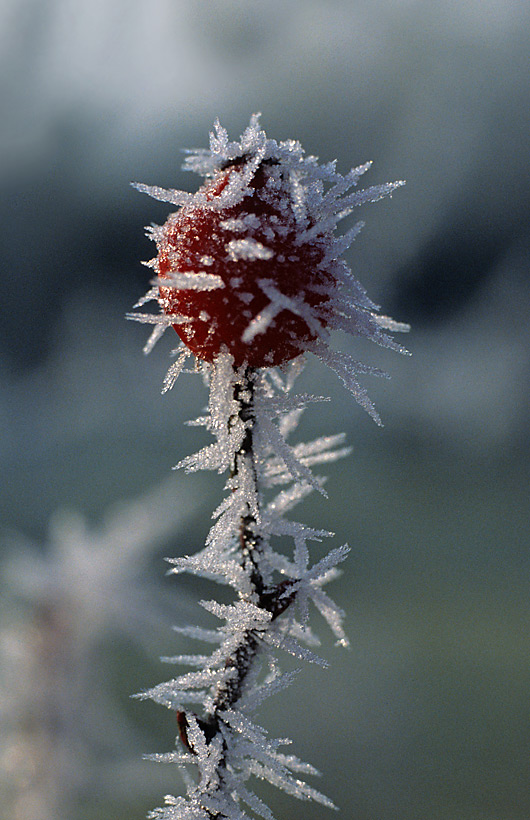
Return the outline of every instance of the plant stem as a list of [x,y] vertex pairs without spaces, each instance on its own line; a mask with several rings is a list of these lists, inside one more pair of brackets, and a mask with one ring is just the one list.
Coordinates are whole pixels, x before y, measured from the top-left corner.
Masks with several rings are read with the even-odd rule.
[[[237,370],[233,396],[239,408],[229,421],[229,425],[241,420],[245,426],[245,433],[241,444],[234,456],[229,475],[235,489],[244,474],[251,479],[250,491],[255,500],[254,509],[247,501],[246,512],[241,516],[239,528],[239,540],[242,566],[247,571],[251,586],[251,593],[240,593],[241,600],[247,600],[270,613],[272,622],[294,601],[296,586],[292,580],[269,586],[265,582],[260,565],[263,555],[263,536],[260,532],[259,509],[259,491],[254,449],[255,407],[255,396],[257,373],[255,368],[248,367]],[[208,744],[219,733],[220,713],[234,706],[240,698],[245,682],[260,648],[260,629],[249,629],[244,631],[238,644],[225,661],[225,668],[233,670],[233,674],[227,679],[218,684],[213,696],[213,704],[205,718],[197,720]],[[184,713],[180,711],[177,715],[182,742],[194,753],[187,736],[187,721]]]
[[262,553],[261,544],[262,539],[258,530],[259,525],[256,515],[256,511],[259,517],[259,496],[254,448],[255,404],[254,405],[256,372],[254,368],[247,367],[243,371],[241,381],[236,382],[234,389],[234,399],[239,404],[238,417],[245,425],[245,434],[241,445],[235,456],[231,471],[231,477],[236,478],[245,471],[251,475],[253,485],[252,489],[256,500],[255,513],[247,503],[247,512],[241,519],[239,534],[239,539],[242,553],[243,567],[248,571],[253,589],[259,600],[264,590],[263,578],[258,564]]

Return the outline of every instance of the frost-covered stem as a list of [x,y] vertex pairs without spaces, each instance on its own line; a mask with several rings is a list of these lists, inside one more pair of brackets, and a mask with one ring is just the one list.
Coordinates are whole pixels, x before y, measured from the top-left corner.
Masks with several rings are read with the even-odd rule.
[[255,510],[251,510],[247,503],[247,514],[242,516],[239,533],[243,567],[249,572],[250,579],[253,590],[259,598],[263,591],[263,580],[259,567],[259,560],[261,552],[261,538],[258,530],[259,508],[259,498],[253,442],[255,421],[254,395],[256,372],[254,368],[244,368],[240,382],[236,381],[234,388],[234,400],[239,405],[238,416],[245,426],[245,434],[239,450],[235,454],[231,468],[231,478],[237,481],[238,475],[244,471],[250,475],[253,486],[253,494],[256,500]]
[[[234,385],[234,399],[238,406],[237,416],[245,426],[244,438],[234,457],[230,473],[231,479],[236,485],[241,474],[246,474],[247,485],[251,483],[251,494],[255,499],[254,510],[247,501],[247,511],[241,518],[239,529],[239,537],[242,565],[248,574],[251,588],[250,596],[240,591],[239,595],[242,600],[250,598],[254,604],[270,613],[272,621],[287,608],[294,598],[294,594],[290,594],[284,582],[269,588],[265,583],[260,566],[262,555],[262,536],[260,532],[259,492],[254,447],[254,429],[256,421],[254,399],[257,370],[249,367],[243,369]],[[259,649],[259,639],[257,631],[251,629],[244,632],[241,641],[230,657],[226,659],[226,668],[233,667],[234,675],[219,686],[214,696],[212,715],[217,717],[217,713],[233,706],[239,698],[246,677],[251,669],[253,661]],[[233,424],[236,417],[232,417],[228,424]]]
[[[238,479],[244,472],[249,476],[252,487],[252,494],[256,500],[254,511],[247,502],[247,511],[241,518],[239,529],[239,540],[242,556],[242,565],[249,575],[253,595],[259,602],[264,589],[263,578],[259,566],[261,537],[258,531],[259,501],[253,442],[253,434],[255,422],[254,397],[256,371],[252,368],[245,368],[234,386],[234,399],[238,406],[237,416],[245,425],[245,433],[240,447],[234,456],[230,472],[231,481],[237,486]],[[213,700],[212,716],[216,719],[219,712],[231,707],[239,698],[243,684],[258,650],[258,639],[254,630],[247,630],[243,635],[240,643],[225,663],[226,668],[234,667],[234,676],[219,685]],[[233,425],[238,419],[233,415],[229,420],[229,425]]]
[[[235,493],[240,483],[244,482],[254,503],[246,502],[246,510],[241,516],[238,531],[241,554],[241,565],[249,578],[249,590],[239,590],[239,600],[250,602],[269,613],[272,621],[286,609],[295,597],[293,580],[270,586],[266,584],[260,565],[263,557],[263,535],[260,531],[260,491],[255,460],[254,431],[256,422],[254,397],[258,372],[254,367],[235,368],[233,398],[238,410],[228,419],[229,431],[239,422],[243,423],[245,431],[240,446],[234,454],[230,468],[230,482]],[[204,718],[196,720],[208,745],[221,733],[222,752],[219,757],[215,774],[207,783],[202,783],[202,791],[211,794],[224,789],[228,750],[221,728],[223,712],[237,705],[242,693],[246,679],[260,650],[260,629],[248,629],[243,631],[236,646],[224,662],[225,668],[233,670],[233,674],[219,683],[214,691],[210,708]],[[188,737],[189,724],[185,712],[179,711],[177,717],[182,741],[191,752],[195,751]],[[218,820],[228,816],[203,808],[209,816]]]
[[[271,614],[271,621],[284,612],[296,595],[288,589],[293,586],[293,580],[268,587],[265,582],[260,565],[262,557],[262,535],[260,531],[259,491],[254,448],[254,429],[256,421],[254,399],[257,370],[249,367],[237,370],[233,396],[238,408],[237,412],[229,418],[228,423],[231,428],[239,419],[245,425],[245,433],[240,446],[234,455],[230,470],[230,479],[235,491],[243,476],[255,502],[253,508],[247,501],[245,514],[241,516],[239,528],[239,542],[241,550],[241,563],[249,578],[250,584],[250,594],[246,591],[239,591],[240,600],[249,600],[255,605]],[[200,721],[200,726],[209,742],[219,730],[219,713],[234,706],[240,698],[246,677],[249,673],[260,646],[259,633],[255,628],[244,631],[238,644],[225,661],[225,668],[233,670],[234,674],[219,684],[213,695],[212,705],[204,722]],[[184,714],[180,713],[181,735],[184,743],[188,745]]]

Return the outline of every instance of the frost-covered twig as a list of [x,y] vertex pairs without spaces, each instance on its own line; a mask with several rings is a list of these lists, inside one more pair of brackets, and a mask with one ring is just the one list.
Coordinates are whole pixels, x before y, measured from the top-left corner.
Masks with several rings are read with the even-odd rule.
[[[128,764],[125,754],[135,736],[125,713],[118,716],[108,688],[107,676],[99,668],[97,651],[110,636],[128,640],[152,652],[153,632],[166,610],[145,584],[145,562],[184,522],[187,507],[175,508],[173,481],[167,480],[139,499],[111,507],[99,528],[90,527],[81,515],[64,511],[52,517],[46,548],[17,534],[2,538],[1,586],[0,593],[2,624],[0,631],[0,788],[3,816],[12,820],[70,820],[87,814],[86,795],[102,791],[110,766]],[[93,739],[98,735],[97,752]]]
[[[346,455],[341,436],[323,437],[311,443],[292,445],[289,440],[307,403],[325,399],[289,394],[306,352],[311,352],[335,371],[376,422],[380,420],[358,377],[384,374],[330,348],[330,330],[338,329],[405,353],[384,330],[401,331],[409,328],[380,314],[340,257],[361,229],[359,224],[337,237],[335,227],[356,206],[388,196],[401,182],[351,192],[369,163],[340,176],[332,163],[321,165],[295,142],[269,140],[255,115],[238,143],[229,141],[226,131],[217,123],[208,150],[191,152],[185,166],[206,176],[206,182],[196,194],[139,185],[140,190],[182,207],[161,226],[148,230],[157,245],[157,256],[149,264],[157,274],[145,299],[158,301],[161,315],[131,316],[155,325],[148,350],[170,323],[182,340],[177,360],[167,373],[164,391],[173,385],[191,352],[210,389],[208,414],[194,422],[205,426],[216,440],[177,465],[189,471],[208,469],[227,474],[225,498],[214,513],[215,520],[204,547],[197,555],[169,559],[174,573],[189,572],[231,587],[235,596],[230,604],[202,601],[202,606],[222,623],[215,631],[181,626],[178,631],[215,645],[211,654],[181,655],[165,659],[192,669],[142,694],[175,711],[181,748],[153,759],[196,764],[198,778],[189,784],[187,797],[167,796],[165,806],[149,814],[153,820],[246,820],[245,805],[254,815],[273,820],[271,811],[249,787],[249,778],[266,779],[293,796],[333,806],[332,802],[298,776],[317,773],[311,766],[279,750],[289,741],[272,738],[250,718],[262,700],[292,682],[293,675],[281,674],[276,655],[283,650],[301,659],[326,665],[313,651],[319,641],[308,625],[308,604],[311,600],[330,626],[339,644],[347,645],[341,611],[323,589],[348,553],[348,547],[335,548],[311,567],[308,544],[332,536],[328,531],[308,527],[286,516],[312,490],[324,493],[323,482],[310,468]],[[292,550],[286,552],[277,546],[291,538]]]

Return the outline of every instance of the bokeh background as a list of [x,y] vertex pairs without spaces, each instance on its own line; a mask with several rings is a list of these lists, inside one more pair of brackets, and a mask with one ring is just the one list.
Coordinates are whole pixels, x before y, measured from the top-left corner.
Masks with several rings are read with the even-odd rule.
[[[217,592],[187,578],[166,579],[163,557],[194,551],[201,545],[223,486],[217,476],[171,474],[172,465],[206,441],[205,433],[182,424],[201,410],[207,396],[199,379],[184,374],[170,395],[159,395],[173,339],[165,338],[147,359],[140,353],[147,329],[124,321],[124,314],[146,289],[148,272],[138,262],[153,255],[142,226],[163,221],[169,209],[129,188],[130,180],[194,190],[199,180],[181,172],[182,147],[205,145],[216,115],[236,138],[257,110],[270,137],[295,138],[324,161],[337,158],[340,171],[372,158],[367,185],[406,177],[408,185],[387,201],[364,207],[365,229],[348,254],[353,270],[388,314],[412,324],[409,358],[337,339],[365,360],[391,371],[393,381],[369,384],[386,427],[378,429],[331,376],[311,361],[300,387],[332,396],[332,403],[308,411],[299,437],[346,431],[354,455],[328,469],[330,500],[313,499],[297,517],[335,532],[354,549],[334,594],[346,610],[351,651],[337,650],[321,628],[332,673],[308,668],[291,690],[264,707],[259,720],[276,735],[294,737],[294,751],[323,770],[322,788],[350,819],[369,820],[525,820],[530,816],[529,308],[529,230],[530,10],[527,0],[96,0],[0,0],[1,155],[0,450],[1,456],[0,815],[11,820],[138,820],[183,784],[176,768],[141,761],[141,753],[170,750],[176,731],[171,713],[129,696],[174,674],[157,656],[188,650],[170,624],[207,623],[194,602]],[[323,817],[324,810],[264,791],[278,819]]]

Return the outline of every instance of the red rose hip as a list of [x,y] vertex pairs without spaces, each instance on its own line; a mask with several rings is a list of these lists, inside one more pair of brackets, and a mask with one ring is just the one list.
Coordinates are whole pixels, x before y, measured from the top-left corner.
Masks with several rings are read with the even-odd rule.
[[[235,366],[270,367],[288,362],[308,350],[335,371],[361,404],[378,422],[378,417],[357,377],[367,373],[382,374],[330,346],[330,331],[340,331],[406,353],[387,331],[406,331],[408,326],[381,315],[342,257],[364,224],[358,221],[342,234],[335,232],[339,223],[359,206],[390,196],[403,182],[399,181],[357,190],[359,179],[371,167],[369,162],[340,175],[334,162],[320,164],[315,156],[307,155],[298,141],[269,139],[260,125],[259,115],[253,115],[239,141],[231,141],[226,130],[216,121],[208,149],[190,150],[183,168],[199,173],[206,180],[195,194],[140,184],[134,186],[156,199],[173,204],[181,210],[170,215],[165,224],[148,229],[157,246],[157,257],[149,263],[157,275],[148,293],[135,307],[156,299],[161,313],[130,314],[130,318],[155,326],[143,351],[149,352],[167,327],[172,325],[187,349],[204,361],[212,364],[220,354],[231,354]],[[169,389],[183,366],[187,352],[185,348],[168,372],[164,389]]]
[[[282,170],[276,162],[262,161],[247,184],[245,177],[246,162],[242,160],[218,173],[198,191],[192,202],[170,217],[156,236],[158,249],[156,264],[160,286],[160,304],[166,315],[179,317],[173,328],[196,356],[211,362],[220,352],[227,351],[233,356],[235,365],[247,364],[254,367],[278,365],[299,355],[316,336],[325,320],[318,309],[328,300],[329,276],[323,268],[325,248],[321,240],[305,241],[310,224],[302,224],[289,195],[289,181],[282,179]],[[203,289],[204,274],[218,279],[214,289]],[[187,274],[191,287],[182,286],[178,279],[179,274]],[[162,280],[171,278],[178,283],[177,287],[163,286]],[[199,288],[194,288],[191,275],[198,275]]]

